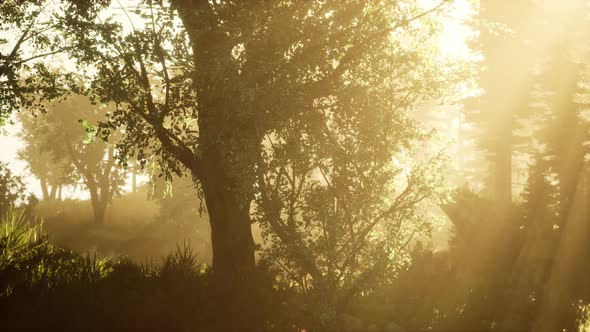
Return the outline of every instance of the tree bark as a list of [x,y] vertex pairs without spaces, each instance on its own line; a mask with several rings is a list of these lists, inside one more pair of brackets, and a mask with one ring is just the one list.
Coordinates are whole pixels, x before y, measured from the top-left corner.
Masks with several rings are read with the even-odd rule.
[[[194,87],[197,92],[199,139],[198,147],[194,150],[181,146],[177,146],[165,136],[164,128],[155,128],[161,142],[174,152],[178,158],[201,184],[209,217],[213,256],[213,268],[219,319],[218,330],[234,330],[238,327],[244,330],[258,330],[261,319],[260,303],[255,268],[255,247],[251,230],[250,206],[253,199],[255,158],[259,152],[262,130],[256,130],[257,121],[247,109],[250,105],[244,104],[241,91],[219,82],[240,80],[237,68],[231,68],[236,63],[231,57],[233,45],[219,28],[217,19],[209,1],[201,0],[197,1],[178,0],[171,2],[177,10],[190,39],[196,69],[194,73]],[[231,322],[223,317],[232,317]]]
[[[233,178],[229,174],[233,173],[228,168],[228,160],[220,157],[219,150],[213,148],[203,154],[199,169],[192,171],[194,175],[198,174],[203,192],[211,229],[212,258],[214,278],[212,286],[215,294],[215,300],[211,305],[216,307],[216,316],[213,330],[231,331],[237,328],[248,330],[258,330],[261,320],[260,301],[255,270],[255,247],[251,229],[250,206],[252,199],[249,195],[242,193],[243,183],[241,177]],[[231,316],[231,321],[225,318]]]
[[[251,193],[254,185],[253,175],[248,172],[254,168],[252,156],[256,156],[259,140],[253,126],[255,119],[244,115],[244,106],[239,95],[239,91],[233,91],[227,86],[214,83],[226,80],[238,80],[238,69],[230,70],[231,66],[234,62],[231,58],[231,49],[234,45],[226,40],[226,36],[219,30],[218,21],[208,1],[175,0],[172,5],[177,9],[190,38],[193,56],[197,68],[194,79],[195,88],[198,92],[198,118],[200,139],[198,148],[194,155],[180,158],[201,183],[209,216],[213,254],[213,268],[219,279],[223,279],[227,288],[244,288],[244,281],[248,280],[255,267],[254,252],[255,248],[251,230],[250,205],[253,198]],[[191,167],[191,159],[198,160],[198,165]]]
[[249,278],[255,267],[254,250],[254,243],[251,231],[250,204],[252,200],[239,193],[240,184],[228,177],[221,161],[215,156],[216,152],[212,151],[203,161],[199,176],[203,190],[211,228],[211,237],[213,253],[213,264],[215,271],[229,282],[244,282]]

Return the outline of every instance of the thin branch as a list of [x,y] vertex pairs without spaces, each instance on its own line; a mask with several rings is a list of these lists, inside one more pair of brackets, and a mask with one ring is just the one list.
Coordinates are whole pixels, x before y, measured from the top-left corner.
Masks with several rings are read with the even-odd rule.
[[447,3],[448,3],[454,0],[444,0],[439,3],[439,4],[428,10],[409,19],[404,19],[394,26],[393,30],[406,25],[423,17],[438,10]]
[[25,63],[32,60],[57,54],[75,48],[71,46],[69,46],[54,51],[36,55],[20,61],[16,62],[17,65]]
[[22,34],[10,53],[7,58],[14,58],[18,52],[22,44],[26,39],[28,34],[31,30],[36,22],[37,19],[40,15],[54,0],[52,0],[45,5],[41,9],[33,18],[30,23]]

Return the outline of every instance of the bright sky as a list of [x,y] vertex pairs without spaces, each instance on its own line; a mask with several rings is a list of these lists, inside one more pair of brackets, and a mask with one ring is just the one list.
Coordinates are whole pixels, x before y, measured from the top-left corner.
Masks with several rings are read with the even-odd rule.
[[[472,8],[469,3],[472,0],[456,0],[448,5],[453,6],[444,20],[443,25],[443,34],[440,40],[440,47],[444,55],[451,58],[460,57],[471,57],[466,41],[473,33],[466,25],[464,20],[472,14]],[[35,193],[38,197],[42,197],[40,185],[37,180],[27,172],[27,163],[17,158],[17,152],[21,148],[22,144],[17,134],[21,128],[17,123],[13,125],[8,125],[4,128],[5,134],[0,133],[0,161],[6,162],[14,173],[25,177],[25,182],[29,191]],[[88,198],[87,193],[79,188],[69,188],[63,192],[64,197]],[[441,0],[423,0],[425,9],[434,8]],[[125,189],[130,190],[130,184],[128,183]]]
[[20,124],[15,124],[13,125],[7,125],[5,129],[6,134],[0,136],[0,161],[8,163],[11,170],[16,174],[25,176],[25,181],[28,189],[33,192],[39,197],[41,197],[41,191],[39,183],[33,177],[29,176],[26,170],[27,162],[17,159],[17,152],[23,144],[17,136],[17,134],[20,129]]

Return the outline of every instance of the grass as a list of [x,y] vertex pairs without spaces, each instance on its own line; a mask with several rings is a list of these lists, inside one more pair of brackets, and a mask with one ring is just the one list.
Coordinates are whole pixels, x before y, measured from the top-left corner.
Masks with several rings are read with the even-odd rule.
[[[444,294],[436,291],[441,286],[453,281],[441,273],[447,266],[446,258],[428,254],[415,254],[415,264],[396,279],[394,285],[385,285],[372,295],[358,298],[348,311],[326,321],[318,322],[329,311],[321,306],[321,299],[307,297],[284,284],[277,283],[275,276],[261,262],[257,283],[231,299],[222,297],[228,286],[219,282],[209,267],[199,263],[199,257],[187,241],[177,246],[173,252],[156,261],[139,263],[127,257],[102,257],[97,255],[81,254],[52,244],[44,232],[42,223],[31,220],[23,212],[11,211],[0,218],[0,331],[24,330],[49,331],[302,331],[304,327],[309,331],[405,331],[398,322],[417,331],[430,324],[436,324],[433,329],[439,331],[479,331],[480,321],[466,321],[464,329],[461,316],[452,316],[436,321],[432,311],[446,305],[424,297],[429,294],[435,299],[444,298]],[[590,308],[581,304],[577,331],[590,331]],[[487,312],[489,307],[478,308]],[[445,315],[452,311],[440,311]],[[454,309],[453,302],[448,307]]]
[[[29,221],[23,213],[11,210],[0,221],[0,320],[3,330],[21,329],[50,331],[57,330],[111,331],[115,330],[218,331],[233,330],[237,326],[243,328],[249,324],[251,330],[270,330],[274,325],[265,323],[260,313],[269,313],[263,308],[279,308],[275,303],[261,306],[247,305],[234,308],[237,316],[232,320],[222,315],[231,304],[217,297],[215,281],[209,268],[198,263],[197,255],[187,242],[177,246],[174,252],[156,262],[139,264],[126,257],[108,258],[81,254],[52,245],[42,231],[42,224]],[[265,301],[269,302],[274,296],[266,294]],[[260,287],[268,290],[273,287]]]

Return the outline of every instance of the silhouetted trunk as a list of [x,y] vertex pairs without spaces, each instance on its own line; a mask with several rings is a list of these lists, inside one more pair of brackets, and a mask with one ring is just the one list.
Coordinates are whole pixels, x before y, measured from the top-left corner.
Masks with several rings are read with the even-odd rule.
[[63,201],[62,193],[63,185],[64,184],[60,184],[58,188],[58,199],[59,201]]
[[52,183],[49,199],[53,201],[54,200],[56,200],[57,195],[57,191],[58,185],[54,183],[53,185]]
[[219,32],[211,4],[207,1],[198,1],[176,0],[171,3],[177,9],[190,38],[195,64],[200,69],[195,72],[194,82],[198,95],[199,112],[198,116],[200,140],[199,151],[195,152],[199,165],[197,170],[190,167],[192,155],[182,158],[202,184],[211,226],[214,271],[220,279],[225,279],[226,288],[245,289],[244,282],[254,270],[254,244],[251,231],[250,206],[252,199],[253,175],[248,172],[253,169],[252,157],[258,155],[259,139],[253,125],[258,122],[244,114],[241,92],[227,89],[222,85],[212,83],[222,80],[239,80],[238,71],[228,70],[221,65],[235,62],[231,58],[232,44],[225,40],[226,36]]
[[[260,319],[260,311],[255,309],[259,302],[256,290],[254,243],[251,230],[250,205],[252,200],[248,195],[242,194],[243,182],[238,178],[231,178],[228,171],[224,165],[228,165],[228,161],[218,158],[218,149],[212,148],[203,154],[198,172],[203,191],[211,229],[212,258],[214,277],[215,301],[211,301],[218,316],[214,330],[235,330],[238,325],[241,329],[250,330],[256,330]],[[231,316],[231,320],[224,319]]]
[[[246,280],[254,269],[255,264],[254,255],[254,243],[251,231],[250,206],[251,200],[240,194],[239,184],[229,179],[220,161],[214,156],[203,159],[200,177],[202,183],[211,229],[211,235],[213,254],[213,263],[216,273],[228,278],[232,282],[242,282]],[[211,154],[217,153],[214,150]]]
[[99,225],[103,225],[105,222],[105,218],[106,204],[102,204],[102,202],[100,201],[93,202],[92,204],[93,206],[94,216],[94,220],[95,224]]
[[94,209],[95,223],[101,225],[105,224],[105,220],[106,210],[107,204],[103,201],[99,201],[97,205]]
[[47,180],[43,178],[40,178],[39,180],[42,191],[43,199],[45,201],[49,199],[49,192],[47,184]]
[[88,183],[88,188],[90,195],[92,208],[93,208],[94,219],[94,223],[100,225],[104,224],[105,216],[106,204],[104,204],[104,200],[99,193],[96,183],[91,179]]
[[137,192],[137,164],[135,163],[133,163],[132,170],[132,192],[135,193]]
[[[215,17],[211,2],[205,1],[176,0],[171,3],[178,11],[191,43],[196,70],[193,80],[198,97],[199,144],[195,152],[169,141],[164,129],[159,129],[159,136],[163,143],[175,151],[178,157],[201,183],[209,216],[213,254],[213,269],[218,292],[216,296],[220,321],[217,330],[234,330],[238,327],[243,330],[258,330],[256,314],[259,303],[255,290],[255,249],[251,229],[250,207],[254,185],[253,163],[259,152],[262,129],[255,130],[260,120],[252,117],[252,112],[244,112],[242,91],[232,89],[221,82],[243,79],[236,70],[228,69],[227,64],[236,63],[231,57],[234,44],[217,27],[218,21]],[[230,321],[220,317],[232,317]]]

